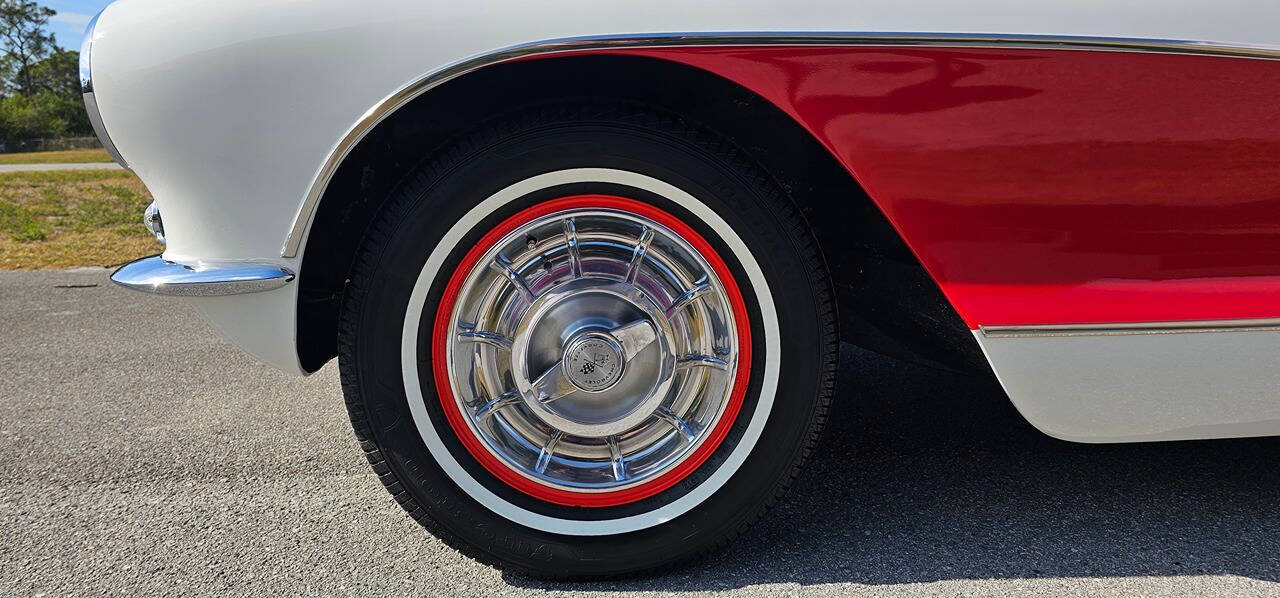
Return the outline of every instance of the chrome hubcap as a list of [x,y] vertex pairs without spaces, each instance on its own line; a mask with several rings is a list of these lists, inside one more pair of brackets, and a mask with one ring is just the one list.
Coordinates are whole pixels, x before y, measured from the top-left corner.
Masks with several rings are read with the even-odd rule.
[[445,339],[450,389],[471,433],[502,466],[544,486],[581,492],[608,492],[632,487],[668,474],[702,444],[724,413],[733,389],[737,365],[737,342],[734,314],[721,279],[703,256],[686,239],[654,220],[628,212],[593,208],[568,210],[532,219],[507,233],[469,265],[458,289]]

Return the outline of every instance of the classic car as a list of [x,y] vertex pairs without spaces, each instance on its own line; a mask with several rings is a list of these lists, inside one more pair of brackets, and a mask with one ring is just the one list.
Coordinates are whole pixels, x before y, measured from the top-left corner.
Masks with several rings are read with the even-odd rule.
[[88,28],[80,55],[85,103],[102,143],[155,195],[144,219],[166,250],[121,267],[112,279],[139,292],[188,298],[215,329],[249,353],[287,372],[305,376],[335,358],[358,445],[397,503],[432,533],[471,556],[514,571],[550,577],[616,576],[677,564],[729,543],[780,498],[813,448],[833,397],[840,341],[938,367],[996,376],[1021,415],[1049,436],[1087,443],[1280,435],[1280,35],[1280,3],[1229,0],[962,2],[724,0],[415,2],[404,0],[123,0],[108,6]]

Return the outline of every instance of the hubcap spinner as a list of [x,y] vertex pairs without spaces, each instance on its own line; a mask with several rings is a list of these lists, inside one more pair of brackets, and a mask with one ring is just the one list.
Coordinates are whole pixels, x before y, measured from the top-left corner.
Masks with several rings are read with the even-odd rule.
[[[675,334],[663,311],[636,285],[600,277],[585,277],[571,280],[547,290],[529,307],[517,328],[511,350],[512,378],[526,405],[540,420],[557,430],[583,438],[605,438],[626,432],[650,418],[667,396],[675,370]],[[545,370],[538,369],[539,363],[551,363]]]

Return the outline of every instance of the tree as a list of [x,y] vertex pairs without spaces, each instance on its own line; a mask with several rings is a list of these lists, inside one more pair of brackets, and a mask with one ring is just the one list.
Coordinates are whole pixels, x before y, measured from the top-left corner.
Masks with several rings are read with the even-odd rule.
[[57,50],[53,35],[46,30],[49,18],[57,13],[52,9],[40,6],[32,0],[0,0],[0,43],[5,51],[5,63],[9,70],[5,73],[8,85],[24,95],[35,94],[33,66]]
[[33,64],[28,68],[19,70],[16,78],[25,81],[23,93],[27,95],[49,92],[64,96],[80,98],[79,63],[79,51],[55,49],[49,56]]
[[0,141],[21,140],[56,137],[67,134],[69,128],[68,117],[73,112],[68,108],[76,108],[80,114],[84,112],[82,104],[69,106],[65,99],[48,93],[33,96],[13,95],[0,100]]
[[57,12],[28,0],[0,0],[0,48],[5,52],[0,58],[0,141],[93,134],[85,111],[79,85],[78,52],[59,48],[46,29],[49,18]]

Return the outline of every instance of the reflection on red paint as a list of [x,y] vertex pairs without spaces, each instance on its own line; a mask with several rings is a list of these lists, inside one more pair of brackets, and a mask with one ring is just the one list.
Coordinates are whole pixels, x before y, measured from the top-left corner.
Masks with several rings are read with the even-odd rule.
[[1280,62],[1237,58],[1124,52],[1023,49],[802,47],[670,48],[616,51],[673,60],[714,72],[750,88],[796,118],[843,162],[895,225],[969,325],[1087,323],[1280,317]]

